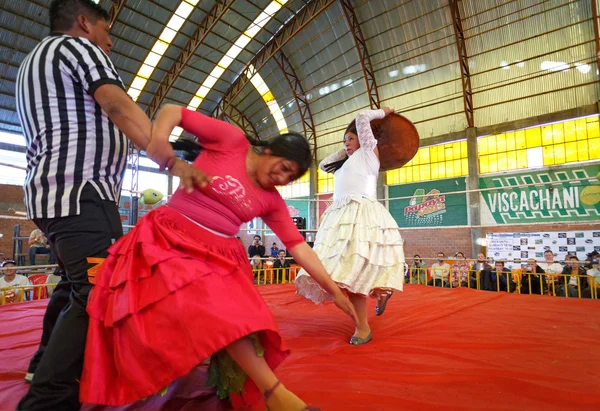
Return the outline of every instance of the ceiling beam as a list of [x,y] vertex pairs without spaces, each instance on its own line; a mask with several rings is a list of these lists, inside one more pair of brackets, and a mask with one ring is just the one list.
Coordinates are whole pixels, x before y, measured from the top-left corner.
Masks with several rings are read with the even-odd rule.
[[458,0],[449,0],[448,4],[451,12],[452,22],[454,30],[459,60],[459,64],[461,72],[461,79],[463,94],[464,110],[468,126],[469,127],[474,127],[474,112],[471,82],[470,77],[471,78],[464,34],[462,27],[461,19],[458,4]]
[[146,110],[149,117],[153,118],[177,79],[191,58],[199,47],[221,19],[226,12],[233,4],[235,0],[217,0],[212,8],[198,25],[195,31],[186,44],[181,50],[174,62],[159,83]]
[[380,109],[380,102],[378,90],[375,78],[374,71],[363,34],[354,8],[350,0],[340,0],[341,5],[347,22],[353,37],[362,68],[366,84],[369,101],[369,106],[373,109]]
[[251,67],[254,67],[255,72],[259,72],[274,55],[293,37],[301,31],[320,14],[336,1],[334,0],[313,0],[307,4],[277,32],[253,58],[245,67],[241,73],[234,81],[213,110],[211,114],[214,117],[222,116],[228,105],[232,103],[250,81],[247,75],[251,74]]
[[594,36],[596,52],[596,57],[597,69],[600,70],[600,32],[598,23],[598,19],[597,4],[596,0],[591,0],[592,14],[593,26],[594,32]]
[[228,106],[227,111],[223,117],[229,120],[229,122],[236,125],[245,132],[245,134],[249,135],[255,138],[259,138],[258,131],[254,125],[234,104]]
[[282,49],[273,58],[283,73],[292,91],[301,119],[304,134],[309,142],[313,141],[314,147],[315,164],[316,162],[316,133],[312,113],[304,90],[302,84],[289,60],[286,56]]
[[108,26],[112,28],[114,24],[117,20],[119,15],[124,7],[126,0],[113,0],[109,11],[110,21]]

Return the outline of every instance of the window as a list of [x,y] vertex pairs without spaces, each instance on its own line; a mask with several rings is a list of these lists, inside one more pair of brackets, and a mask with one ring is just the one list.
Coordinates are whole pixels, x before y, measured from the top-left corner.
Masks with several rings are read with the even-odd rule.
[[564,164],[600,159],[600,138],[599,115],[549,124],[478,138],[479,170],[481,174]]
[[310,170],[308,170],[303,176],[296,180],[285,186],[277,187],[277,191],[278,190],[282,198],[287,199],[289,198],[306,197],[310,195]]
[[319,168],[317,170],[317,194],[328,193],[332,193],[334,189],[334,175],[330,173],[326,173]]
[[[138,191],[142,192],[147,189],[152,189],[160,192],[164,196],[168,194],[168,175],[160,173],[155,173],[143,171],[138,171]],[[130,196],[131,182],[132,177],[130,169],[126,169],[122,187],[122,195]],[[174,190],[178,187],[174,182],[173,184]]]
[[27,166],[26,155],[27,154],[8,150],[0,150],[0,163],[15,165],[15,167],[0,165],[0,184],[18,185],[22,186],[24,183],[26,174],[25,167]]
[[400,169],[391,170],[386,173],[386,185],[392,185],[432,180],[463,176],[468,175],[467,140],[462,140],[449,143],[425,147],[421,147],[413,159]]

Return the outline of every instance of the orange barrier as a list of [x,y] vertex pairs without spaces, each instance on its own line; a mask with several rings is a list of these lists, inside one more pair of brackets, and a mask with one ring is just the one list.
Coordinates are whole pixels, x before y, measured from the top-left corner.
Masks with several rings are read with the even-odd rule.
[[[407,284],[417,284],[447,288],[469,288],[499,292],[506,291],[519,294],[539,294],[564,297],[598,299],[600,284],[600,278],[587,275],[582,276],[567,274],[541,274],[523,272],[521,268],[495,275],[495,271],[481,271],[471,270],[459,272],[459,274],[468,274],[455,281],[451,280],[452,274],[451,270],[440,278],[432,278],[431,267],[417,269],[415,274],[409,269],[405,278]],[[428,281],[423,282],[424,273]],[[533,292],[534,288],[541,292]],[[575,277],[575,282],[570,281]]]
[[[25,286],[21,286],[7,287],[0,288],[0,305],[3,305],[7,303],[6,300],[15,296],[16,300],[11,302],[15,303],[32,300],[38,300],[42,299],[47,298],[47,287],[51,286],[52,288],[58,284],[45,284],[34,284]],[[30,292],[33,292],[31,298],[30,296]]]
[[[510,292],[517,294],[539,294],[532,291],[536,285],[543,295],[552,296],[576,298],[598,299],[600,292],[600,278],[592,276],[574,276],[577,280],[576,284],[570,284],[572,275],[568,274],[541,274],[537,275],[525,273],[520,269],[506,272],[500,275],[508,275]],[[488,283],[491,279],[491,272],[483,273],[481,271],[469,270],[464,282],[459,280],[457,287],[449,279],[451,273],[443,277],[437,282],[428,275],[428,269],[419,269],[420,272],[415,275],[409,270],[406,279],[408,284],[423,285],[430,287],[440,286],[444,288],[469,288],[499,292],[506,292],[506,288],[498,275],[492,283],[492,289],[483,287],[484,282],[484,276],[489,276]],[[11,290],[16,297],[15,303],[30,300],[40,300],[48,297],[47,287],[54,287],[58,284],[39,283],[44,276],[39,276],[39,282],[37,277],[32,278],[32,285],[0,288],[0,305],[6,304],[6,299],[11,296]],[[279,284],[285,284],[294,283],[301,266],[293,265],[289,268],[267,268],[253,271],[256,285]],[[418,274],[426,274],[427,282],[421,282],[423,276]],[[583,287],[584,283],[583,278],[587,283],[587,287]],[[563,279],[559,285],[559,277]]]
[[275,268],[269,267],[262,269],[253,270],[256,285],[277,284],[286,284],[295,282],[296,277],[300,267],[296,265],[292,265],[291,267],[287,268]]

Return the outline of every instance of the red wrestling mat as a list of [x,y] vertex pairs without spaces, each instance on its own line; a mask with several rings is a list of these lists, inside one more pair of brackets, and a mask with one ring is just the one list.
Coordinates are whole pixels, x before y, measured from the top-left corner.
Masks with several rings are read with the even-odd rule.
[[[390,300],[384,317],[375,317],[373,301],[370,306],[370,319],[375,339],[363,347],[351,347],[347,342],[352,332],[351,322],[331,304],[317,306],[295,295],[293,285],[259,287],[274,312],[284,338],[293,352],[277,371],[284,383],[306,401],[319,406],[325,411],[372,410],[583,410],[600,409],[600,347],[600,301],[595,301],[483,292],[465,289],[451,290],[407,285],[404,293],[398,293]],[[12,410],[27,388],[22,379],[29,359],[39,339],[45,301],[0,306],[0,410]],[[203,386],[205,368],[198,368],[187,377],[176,382],[164,397],[157,396],[120,410],[159,409],[221,411],[227,407]]]

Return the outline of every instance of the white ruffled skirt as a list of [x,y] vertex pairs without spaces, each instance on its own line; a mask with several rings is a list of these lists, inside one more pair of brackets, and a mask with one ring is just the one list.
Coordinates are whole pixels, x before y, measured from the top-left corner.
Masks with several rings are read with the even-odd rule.
[[[321,225],[317,234],[313,248],[333,280],[341,287],[353,293],[375,298],[381,294],[391,291],[402,291],[404,274],[406,267],[401,234],[396,222],[388,211],[377,200],[361,197],[348,197],[335,202],[324,212]],[[296,279],[296,293],[318,304],[332,299],[330,295],[323,289],[302,268]]]

